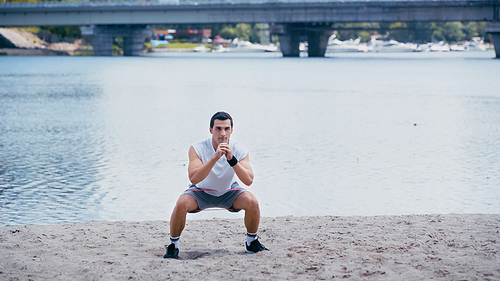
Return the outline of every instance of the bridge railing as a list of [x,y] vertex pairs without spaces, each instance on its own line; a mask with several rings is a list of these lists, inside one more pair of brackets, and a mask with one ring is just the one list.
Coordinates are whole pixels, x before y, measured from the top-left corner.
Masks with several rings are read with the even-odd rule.
[[[110,6],[121,6],[166,5],[207,5],[214,4],[218,5],[223,4],[254,4],[277,3],[351,3],[374,2],[374,0],[61,0],[42,0],[38,1],[10,0],[0,0],[0,6],[5,7],[67,7]],[[483,4],[490,1],[498,4],[498,0],[437,0],[441,4],[445,3],[456,4],[463,2],[472,5],[476,2]],[[375,2],[400,3],[427,3],[436,2],[436,0],[383,0],[381,1],[375,1]]]
[[73,7],[104,6],[129,6],[154,5],[180,5],[179,0],[113,0],[97,0],[59,1],[44,0],[40,1],[28,1],[6,2],[0,2],[0,6],[5,7],[14,7],[18,8],[29,7]]

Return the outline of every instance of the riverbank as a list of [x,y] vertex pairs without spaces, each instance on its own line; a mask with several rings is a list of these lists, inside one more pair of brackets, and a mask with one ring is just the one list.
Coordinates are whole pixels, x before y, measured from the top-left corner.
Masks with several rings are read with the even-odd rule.
[[292,217],[262,218],[259,234],[261,242],[272,251],[250,255],[244,253],[243,243],[245,230],[240,219],[189,220],[181,239],[181,251],[179,260],[167,260],[162,258],[168,238],[168,221],[132,222],[108,222],[102,221],[53,225],[13,226],[0,228],[0,279],[5,280],[137,280],[186,280],[190,279],[209,280],[325,280],[338,279],[357,280],[361,279],[408,280],[436,279],[451,280],[500,279],[499,237],[500,215],[469,214],[465,215],[450,214],[446,215],[417,215],[360,217],[356,216]]
[[148,51],[146,52],[150,53],[154,53],[171,52],[194,52],[194,48],[172,48],[174,49],[166,48],[150,48],[146,50]]
[[64,56],[71,55],[66,51],[59,51],[48,49],[32,49],[10,48],[0,48],[0,55],[7,56],[60,56],[60,55]]
[[4,45],[0,45],[0,55],[7,56],[37,56],[70,55],[74,55],[79,52],[82,53],[81,49],[85,49],[84,42],[82,39],[76,39],[73,43],[65,42],[49,43],[41,39],[36,35],[25,30],[14,28],[0,28],[0,41]]

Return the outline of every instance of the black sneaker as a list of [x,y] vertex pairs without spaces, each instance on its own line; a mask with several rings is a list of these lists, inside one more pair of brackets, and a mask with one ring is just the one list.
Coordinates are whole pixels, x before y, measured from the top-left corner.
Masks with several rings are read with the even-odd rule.
[[262,251],[269,251],[269,249],[268,249],[257,240],[259,239],[256,239],[249,244],[251,245],[249,245],[246,243],[245,242],[246,248],[246,253],[250,253],[253,254]]
[[171,258],[178,259],[179,249],[177,248],[175,248],[175,244],[171,243],[167,248],[166,254],[162,257],[167,258]]

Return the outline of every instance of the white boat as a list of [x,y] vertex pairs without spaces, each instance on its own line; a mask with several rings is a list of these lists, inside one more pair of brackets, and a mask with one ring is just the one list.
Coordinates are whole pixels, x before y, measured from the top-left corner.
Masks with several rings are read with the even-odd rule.
[[465,51],[466,49],[465,45],[463,44],[451,44],[450,47],[450,51]]
[[413,52],[417,51],[418,47],[418,45],[413,43],[402,43],[395,40],[378,40],[373,37],[372,38],[369,45],[371,47],[371,51],[376,52]]
[[349,40],[342,41],[337,38],[335,34],[331,36],[330,35],[328,42],[326,52],[367,52],[369,49],[367,45],[362,43],[360,43],[361,38],[357,38],[356,40],[351,39]]
[[450,51],[450,46],[449,44],[444,42],[445,41],[437,41],[439,42],[434,42],[430,44],[429,49],[432,52],[446,52]]
[[194,48],[194,52],[207,52],[208,50],[205,45],[199,45]]
[[302,52],[308,52],[308,42],[300,42],[299,45],[299,51]]
[[228,50],[222,45],[216,45],[212,50],[212,52],[221,53],[221,52],[225,52]]
[[474,37],[471,41],[464,43],[465,49],[468,51],[487,51],[488,48],[489,47],[484,44],[484,40],[482,38],[478,37]]
[[228,48],[228,52],[272,52],[277,51],[277,47],[272,44],[268,46],[266,46],[258,44],[254,44],[248,41],[244,41],[236,39],[234,39],[229,49]]

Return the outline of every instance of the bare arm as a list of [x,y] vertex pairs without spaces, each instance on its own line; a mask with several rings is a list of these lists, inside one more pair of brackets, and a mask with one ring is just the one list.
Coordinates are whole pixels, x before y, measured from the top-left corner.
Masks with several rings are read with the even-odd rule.
[[215,154],[210,160],[205,163],[203,163],[196,153],[192,145],[189,150],[189,158],[188,173],[189,179],[193,185],[195,185],[205,179],[208,175],[215,164],[218,160],[223,154],[218,150]]
[[253,182],[254,174],[249,162],[249,156],[247,153],[247,156],[239,161],[233,168],[238,177],[245,185],[250,186]]
[[[250,186],[253,182],[254,174],[249,162],[249,155],[247,154],[243,159],[239,160],[237,164],[236,165],[232,167],[238,177],[245,185]],[[224,153],[227,159],[232,159],[233,156],[232,151],[229,145],[223,142],[220,146],[221,149]]]

